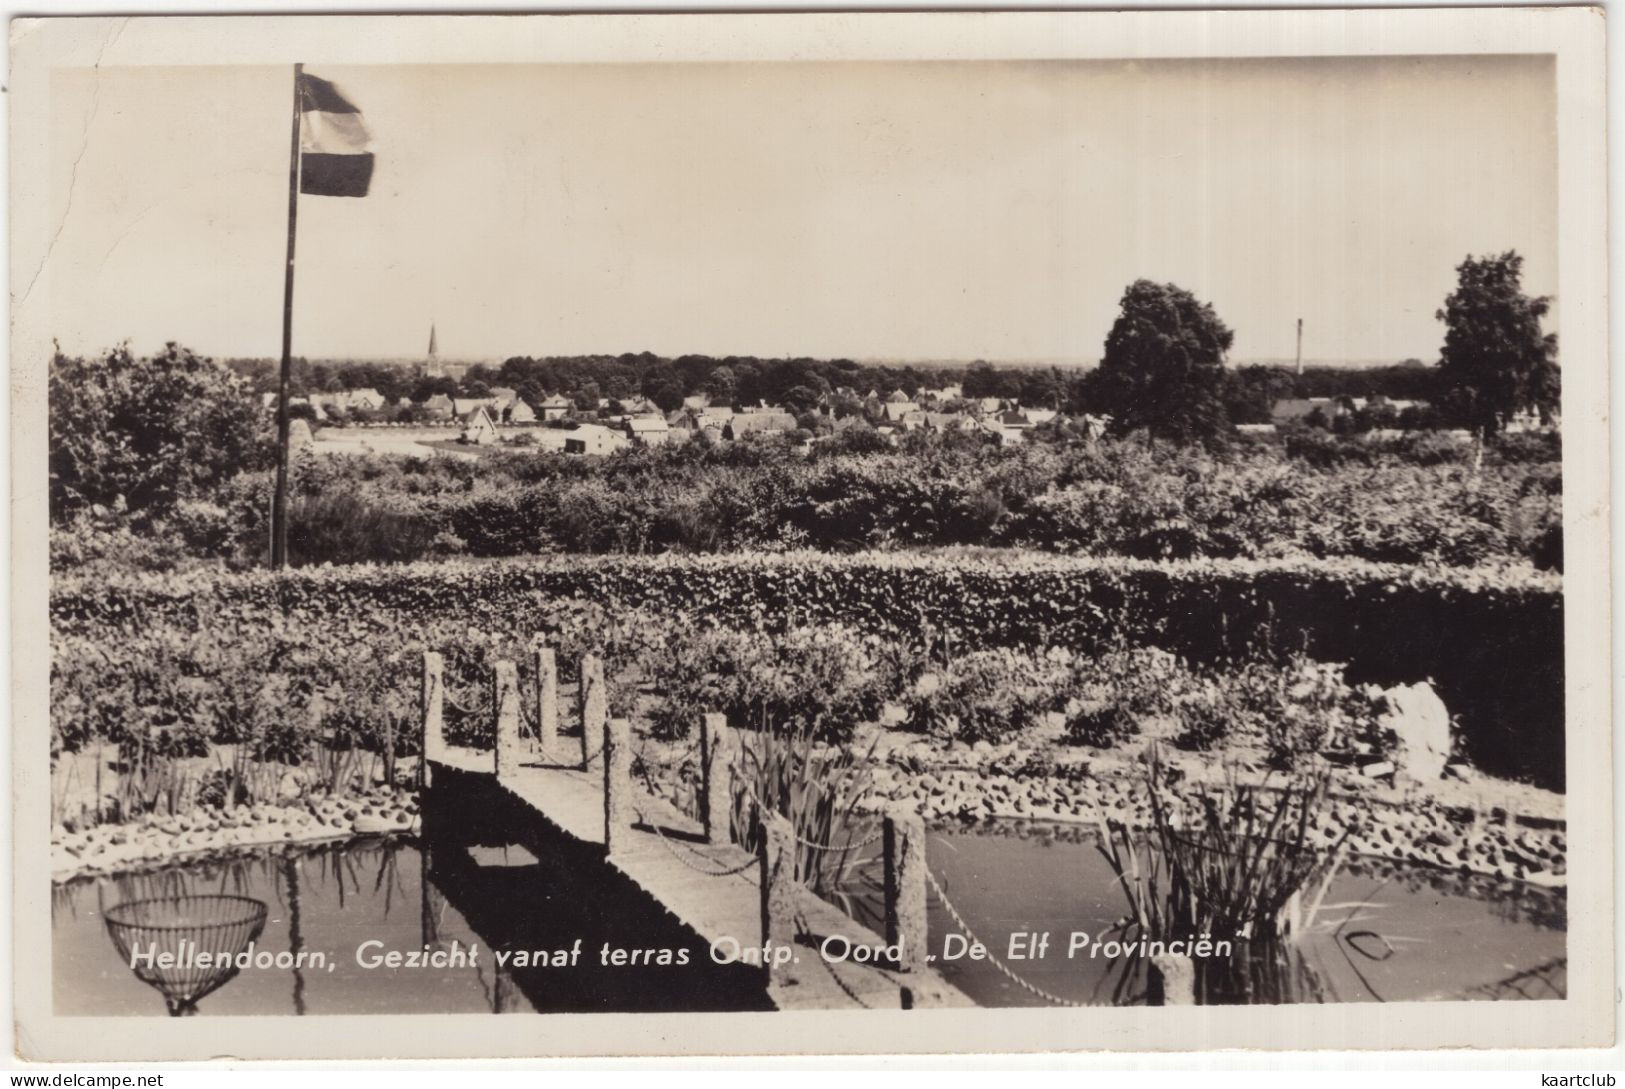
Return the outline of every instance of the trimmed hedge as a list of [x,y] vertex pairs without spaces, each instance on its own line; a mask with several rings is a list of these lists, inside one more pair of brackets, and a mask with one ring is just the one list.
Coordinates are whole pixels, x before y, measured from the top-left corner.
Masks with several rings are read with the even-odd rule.
[[1561,578],[1526,568],[1427,568],[1341,560],[1207,560],[1165,562],[1004,553],[797,553],[703,557],[566,557],[489,562],[321,568],[279,574],[134,576],[107,582],[59,580],[51,595],[52,624],[60,630],[111,629],[169,624],[192,628],[230,622],[268,623],[281,616],[308,621],[338,618],[360,639],[414,617],[465,620],[473,626],[498,630],[518,613],[552,599],[577,596],[617,606],[700,614],[733,626],[777,630],[797,624],[835,622],[894,636],[931,630],[965,648],[1057,644],[1088,651],[1126,641],[1163,647],[1198,662],[1301,651],[1316,659],[1346,664],[1349,681],[1389,685],[1431,678],[1464,730],[1469,757],[1483,770],[1562,790],[1564,779],[1563,603]]

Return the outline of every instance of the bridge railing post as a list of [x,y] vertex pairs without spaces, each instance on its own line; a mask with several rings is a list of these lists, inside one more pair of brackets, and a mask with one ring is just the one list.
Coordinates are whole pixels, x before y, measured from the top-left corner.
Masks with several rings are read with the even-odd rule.
[[539,644],[535,650],[535,665],[537,676],[537,746],[545,758],[556,750],[558,723],[558,680],[555,648]]
[[604,730],[607,717],[607,696],[602,658],[589,653],[581,659],[579,674],[580,680],[578,699],[580,704],[582,761],[582,769],[591,769],[601,760],[604,741]]
[[925,836],[924,820],[919,813],[896,807],[884,814],[882,827],[885,937],[887,945],[897,947],[899,971],[920,971],[924,969],[928,950]]
[[733,750],[733,740],[724,714],[708,713],[702,716],[700,734],[702,783],[702,815],[706,840],[709,844],[728,844],[731,840],[733,799],[731,762]]
[[1195,971],[1194,962],[1190,957],[1176,954],[1163,954],[1150,957],[1148,976],[1148,1004],[1154,1006],[1191,1005],[1195,1004]]
[[517,667],[513,661],[496,661],[493,670],[493,707],[495,719],[495,772],[499,782],[515,775],[519,768],[521,754],[520,723],[520,705]]
[[616,718],[608,721],[605,728],[603,753],[604,785],[605,845],[607,854],[612,856],[625,847],[633,822],[631,763],[632,759],[630,725],[627,719]]
[[421,681],[421,724],[418,781],[420,789],[429,785],[428,762],[442,754],[444,749],[444,662],[440,652],[425,651],[423,655]]
[[779,950],[794,950],[795,918],[799,900],[795,874],[795,842],[793,829],[788,820],[778,813],[763,813],[762,837],[758,851],[762,924],[762,946],[768,967],[769,984],[786,982],[790,979],[789,959],[793,954],[775,953]]

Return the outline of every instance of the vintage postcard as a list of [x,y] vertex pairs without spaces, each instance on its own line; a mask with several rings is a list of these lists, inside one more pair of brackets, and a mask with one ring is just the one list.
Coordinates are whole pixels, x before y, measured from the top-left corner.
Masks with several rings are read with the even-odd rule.
[[16,1050],[40,1060],[1608,1046],[1614,1029],[1603,23],[1597,8],[1373,11],[18,19],[10,29]]

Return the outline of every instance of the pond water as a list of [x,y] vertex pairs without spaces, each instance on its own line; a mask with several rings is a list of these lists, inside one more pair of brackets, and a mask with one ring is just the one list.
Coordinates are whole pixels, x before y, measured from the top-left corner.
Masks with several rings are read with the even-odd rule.
[[[520,846],[438,846],[427,852],[411,839],[376,839],[182,864],[139,875],[80,879],[53,890],[53,1001],[60,1015],[165,1015],[164,997],[137,978],[110,938],[105,913],[121,902],[229,894],[265,903],[265,922],[254,943],[264,967],[250,964],[197,1003],[201,1015],[522,1012],[730,1009],[762,1008],[750,971],[712,965],[705,945],[652,919],[647,904],[611,903],[573,865],[538,858]],[[1428,870],[1355,863],[1335,880],[1314,929],[1290,954],[1255,951],[1203,976],[1200,990],[1211,1001],[1384,1001],[1463,998],[1561,998],[1566,984],[1565,908],[1562,894]],[[1143,968],[1135,958],[1065,957],[1069,934],[1105,932],[1122,914],[1121,897],[1089,831],[1076,826],[1019,822],[931,833],[928,865],[976,937],[1034,987],[1073,1002],[1143,1002]],[[941,959],[943,937],[961,930],[933,895],[929,923],[938,968],[981,1005],[1047,1005],[986,961]],[[688,965],[602,966],[600,949],[605,943],[688,949]],[[877,931],[879,866],[865,861],[848,880],[848,909]],[[357,963],[396,950],[405,955],[424,949],[480,948],[473,962],[418,966]],[[493,963],[492,949],[563,951],[564,963],[521,968]],[[1009,959],[1011,934],[1051,934],[1044,959]],[[582,946],[573,965],[566,956],[579,938]]]

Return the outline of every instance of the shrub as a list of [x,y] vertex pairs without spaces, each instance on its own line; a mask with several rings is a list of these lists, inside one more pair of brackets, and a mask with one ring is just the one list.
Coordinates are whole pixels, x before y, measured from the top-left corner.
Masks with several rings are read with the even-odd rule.
[[885,691],[885,676],[872,652],[877,640],[839,625],[818,625],[765,636],[735,630],[678,628],[655,655],[647,679],[655,694],[651,720],[661,737],[684,737],[702,713],[723,712],[734,726],[783,733],[803,733],[825,740],[846,740],[858,724],[875,718]]
[[905,697],[905,726],[943,740],[1003,742],[1041,724],[1044,714],[1056,708],[1064,677],[1065,663],[1047,656],[1007,649],[977,651],[955,659],[935,671],[923,674]]
[[57,573],[95,567],[125,572],[160,572],[172,570],[185,551],[182,541],[166,529],[154,526],[139,533],[127,518],[102,510],[89,510],[53,525],[49,529],[49,560],[52,571]]
[[1174,655],[1155,647],[1131,648],[1120,646],[1097,657],[1081,659],[1070,680],[1066,733],[1069,742],[1100,748],[1114,747],[1139,733],[1143,720],[1173,716],[1180,696],[1192,686],[1191,673]]
[[50,365],[48,390],[50,503],[53,520],[87,507],[123,505],[130,510],[163,512],[183,498],[199,496],[236,474],[268,465],[274,455],[269,426],[245,383],[221,364],[170,343],[162,353],[138,358],[124,346],[88,361],[57,355]]
[[[691,616],[757,633],[817,623],[841,623],[888,647],[914,641],[928,626],[962,650],[1059,644],[1086,655],[1119,646],[1161,646],[1195,666],[1240,659],[1289,632],[1296,649],[1317,660],[1345,662],[1350,683],[1407,683],[1430,678],[1463,726],[1474,764],[1496,774],[1521,776],[1558,789],[1563,781],[1562,747],[1529,740],[1561,736],[1564,718],[1562,580],[1527,568],[1452,569],[1293,559],[1169,563],[1007,553],[969,557],[895,554],[583,558],[318,569],[282,573],[216,573],[55,579],[50,592],[53,633],[111,639],[118,633],[194,630],[219,614],[248,625],[270,625],[286,614],[308,628],[415,645],[425,616],[493,630],[519,628],[547,602],[577,598],[600,602],[612,618],[640,609],[659,616]],[[645,637],[630,622],[618,641]]]
[[[628,451],[602,460],[496,450],[474,467],[447,459],[322,458],[300,469],[295,482],[299,495],[353,491],[389,510],[417,512],[475,556],[500,556],[556,552],[711,551],[784,547],[788,539],[830,550],[953,544],[1006,545],[1156,559],[1288,555],[1353,556],[1386,561],[1466,564],[1529,555],[1534,538],[1517,528],[1517,500],[1542,494],[1560,511],[1561,467],[1558,462],[1490,460],[1480,472],[1468,472],[1462,445],[1430,432],[1392,442],[1339,439],[1321,432],[1301,440],[1334,453],[1284,458],[1267,446],[1220,453],[1114,442],[1002,449],[915,433],[900,448],[848,454],[822,442],[814,459],[797,458],[781,443],[741,443],[710,449],[694,444]],[[207,498],[240,518],[264,522],[270,486],[255,474],[260,501],[250,509],[236,481],[221,482]],[[244,522],[244,539],[263,547],[265,528]]]
[[1547,430],[1501,434],[1493,442],[1491,450],[1495,459],[1507,464],[1532,463],[1560,463],[1562,458],[1562,445],[1561,434],[1556,428]]
[[363,562],[400,563],[423,558],[433,543],[436,533],[429,521],[417,515],[385,509],[353,493],[343,492],[296,498],[289,506],[289,552],[292,565],[301,566],[327,563],[350,564]]
[[1313,661],[1301,654],[1294,654],[1283,664],[1254,664],[1240,672],[1231,687],[1238,720],[1261,733],[1271,767],[1289,771],[1331,748],[1344,748],[1367,725],[1366,700],[1344,680],[1344,666]]
[[1230,737],[1238,719],[1236,705],[1220,682],[1208,677],[1178,703],[1175,713],[1180,728],[1175,740],[1180,747],[1198,751],[1209,751]]

